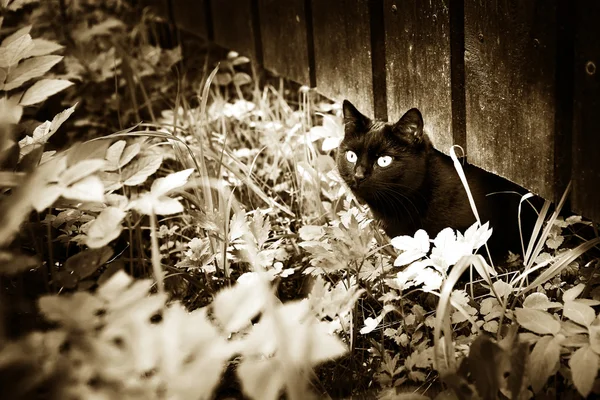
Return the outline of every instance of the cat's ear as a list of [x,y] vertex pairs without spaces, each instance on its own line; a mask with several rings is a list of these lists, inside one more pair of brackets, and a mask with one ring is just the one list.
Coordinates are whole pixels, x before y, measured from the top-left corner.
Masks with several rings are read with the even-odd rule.
[[369,122],[370,122],[369,118],[364,115],[359,111],[356,108],[350,101],[344,99],[343,104],[343,111],[344,123],[346,127],[352,129],[353,131],[363,129],[368,126]]
[[412,108],[404,114],[394,126],[394,132],[405,137],[418,142],[422,141],[424,136],[423,129],[423,119],[421,114],[419,110],[415,108]]

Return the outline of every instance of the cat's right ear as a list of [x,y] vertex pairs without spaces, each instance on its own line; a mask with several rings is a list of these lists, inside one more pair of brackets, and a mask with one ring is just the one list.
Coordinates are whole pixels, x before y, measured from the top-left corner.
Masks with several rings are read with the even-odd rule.
[[359,111],[356,108],[350,101],[344,99],[343,104],[343,110],[344,124],[346,128],[346,132],[350,131],[355,132],[356,130],[360,130],[366,128],[370,122],[369,118],[364,115]]

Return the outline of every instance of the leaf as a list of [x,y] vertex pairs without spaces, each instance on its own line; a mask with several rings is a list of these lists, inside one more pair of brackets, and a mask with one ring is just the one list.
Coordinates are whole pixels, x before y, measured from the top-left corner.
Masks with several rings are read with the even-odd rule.
[[65,171],[61,175],[59,179],[59,184],[64,186],[68,186],[100,170],[104,165],[105,161],[101,159],[89,159],[81,161],[76,164],[71,166]]
[[557,308],[562,306],[562,304],[557,302],[550,302],[549,298],[543,293],[535,292],[527,296],[523,303],[523,307],[526,308],[541,310],[547,310],[550,308]]
[[560,358],[560,347],[555,339],[550,336],[543,336],[536,344],[529,357],[528,370],[528,374],[534,394],[540,391],[550,376],[554,374],[557,368]]
[[173,190],[178,188],[186,184],[190,175],[191,175],[195,169],[191,168],[167,175],[166,177],[156,179],[153,183],[151,187],[151,191],[152,195],[157,197],[162,196],[168,193]]
[[586,286],[582,283],[571,288],[564,292],[563,296],[563,300],[564,302],[574,300],[582,293],[585,287]]
[[29,34],[25,34],[10,42],[4,47],[5,42],[12,37],[12,35],[3,42],[0,51],[0,68],[6,68],[11,67],[17,64],[22,59],[28,56],[34,46],[31,36]]
[[184,207],[177,199],[173,199],[165,196],[162,196],[154,200],[153,207],[153,212],[157,215],[170,215],[182,212],[184,211]]
[[151,154],[142,156],[134,160],[125,167],[122,172],[122,178],[125,186],[135,186],[145,181],[148,177],[156,172],[160,167],[162,163],[162,156],[158,154]]
[[95,159],[103,160],[110,142],[106,140],[91,140],[91,141],[76,143],[69,148],[67,155],[67,164],[69,167],[86,160]]
[[584,346],[573,353],[568,364],[571,369],[573,382],[579,393],[585,398],[591,393],[599,367],[599,356],[591,350],[589,346]]
[[7,275],[9,276],[19,274],[39,265],[40,263],[38,259],[34,257],[27,255],[18,253],[14,253],[3,250],[0,250],[0,275]]
[[589,341],[591,349],[597,353],[598,354],[600,354],[600,325],[596,325],[594,324],[588,328],[589,336]]
[[56,184],[46,185],[42,190],[38,189],[36,193],[37,195],[32,198],[32,206],[36,211],[41,212],[55,203],[57,199],[61,196],[63,188]]
[[251,399],[258,400],[277,400],[284,383],[284,378],[279,363],[275,360],[266,359],[264,360],[245,360],[238,366],[237,373],[241,381],[244,394]]
[[27,136],[19,142],[20,150],[20,156],[21,158],[28,154],[36,148],[44,146],[47,141],[70,116],[74,111],[77,104],[57,114],[53,119],[52,122],[48,121],[45,122],[36,127],[32,135],[33,136]]
[[113,250],[109,247],[106,246],[98,249],[87,249],[70,257],[64,264],[64,270],[73,272],[80,279],[86,278],[93,274],[98,268],[106,263],[113,255]]
[[28,25],[16,31],[12,34],[8,36],[4,39],[0,45],[0,47],[5,48],[7,47],[18,39],[30,33],[31,29],[32,29],[32,25]]
[[126,215],[126,212],[116,207],[108,207],[102,211],[90,225],[87,232],[86,245],[92,248],[99,248],[106,245],[119,236],[123,229],[122,222]]
[[304,241],[313,241],[313,240],[317,241],[321,239],[325,235],[325,231],[322,226],[314,225],[303,225],[299,230],[299,234],[300,238]]
[[104,198],[104,187],[102,182],[99,177],[92,175],[80,180],[69,187],[63,188],[62,195],[63,197],[84,202],[102,202]]
[[48,55],[65,47],[55,42],[40,38],[33,39],[34,47],[32,51],[30,52],[30,56],[41,56]]
[[560,331],[561,327],[560,322],[553,318],[549,313],[539,310],[523,308],[517,308],[515,311],[517,321],[522,327],[531,331],[542,335],[547,334],[555,335]]
[[4,90],[8,91],[19,87],[28,80],[42,76],[64,58],[62,56],[52,55],[33,57],[26,60],[21,63],[13,70],[9,74],[6,81]]
[[79,30],[75,36],[75,40],[81,42],[86,42],[92,39],[97,36],[110,35],[112,34],[111,30],[117,28],[124,27],[124,23],[120,20],[113,17],[109,17],[102,22],[91,27],[83,30]]
[[579,302],[576,300],[572,300],[570,301],[566,301],[564,305],[563,312],[564,317],[584,326],[589,327],[594,320],[596,316],[594,309],[589,306]]
[[219,321],[227,334],[238,331],[243,328],[249,325],[251,320],[262,311],[269,295],[271,296],[268,285],[268,281],[264,280],[260,276],[255,281],[244,283],[239,283],[233,287],[224,289],[218,292],[212,304],[215,318]]
[[28,4],[34,3],[40,1],[38,0],[13,0],[8,7],[8,9],[12,11],[16,11]]
[[234,75],[233,80],[234,85],[239,86],[245,85],[250,83],[252,82],[252,78],[247,74],[242,72],[239,72]]
[[106,150],[106,154],[105,158],[108,164],[104,169],[106,171],[113,171],[118,169],[118,166],[121,156],[126,145],[127,144],[125,140],[119,140],[114,143]]
[[33,105],[43,101],[55,94],[74,84],[68,80],[54,79],[42,79],[33,84],[24,94],[19,104],[23,106]]

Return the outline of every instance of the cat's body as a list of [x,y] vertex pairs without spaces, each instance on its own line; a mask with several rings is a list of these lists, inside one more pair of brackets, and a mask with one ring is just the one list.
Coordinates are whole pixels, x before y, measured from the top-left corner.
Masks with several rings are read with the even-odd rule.
[[[432,238],[446,226],[463,232],[476,221],[464,188],[450,158],[433,148],[430,140],[423,130],[423,121],[419,110],[411,109],[395,124],[372,120],[363,115],[349,102],[344,101],[345,136],[338,154],[337,163],[340,174],[358,199],[368,204],[374,215],[378,219],[389,236],[412,235],[419,229],[425,229]],[[524,192],[519,187],[499,177],[467,164],[463,166],[482,223],[489,221],[494,231],[490,244],[493,252],[506,254],[507,250],[520,251],[520,245],[517,219],[518,195],[503,193],[488,195],[492,193],[510,191]]]

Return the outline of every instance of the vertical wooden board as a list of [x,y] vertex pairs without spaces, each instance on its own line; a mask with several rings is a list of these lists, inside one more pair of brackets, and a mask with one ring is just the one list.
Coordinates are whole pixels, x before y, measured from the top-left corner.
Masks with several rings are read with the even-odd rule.
[[358,109],[366,115],[374,116],[373,82],[372,69],[369,0],[344,0],[334,1],[312,0],[312,7],[316,77],[317,90],[323,94],[336,100],[348,99],[355,104]]
[[600,42],[600,3],[596,0],[578,0],[576,3],[577,9],[575,49],[574,123],[573,136],[573,182],[572,205],[575,210],[597,222],[600,221],[600,162],[598,158],[600,154]]
[[470,162],[506,178],[550,200],[554,198],[554,158],[556,19],[556,0],[524,0],[490,1],[466,0],[465,5],[465,69],[467,152]]
[[252,6],[252,0],[211,0],[211,8],[213,20],[214,38],[215,42],[221,46],[228,49],[233,50],[251,58],[255,61],[260,63],[258,50],[256,44],[254,21]]
[[448,154],[453,143],[452,128],[452,113],[450,47],[450,21],[448,1],[436,0],[425,2],[418,0],[385,0],[384,9],[384,19],[386,50],[387,90],[387,104],[390,120],[397,121],[409,108],[418,107],[423,115],[426,131],[431,138],[436,148]]
[[259,0],[258,4],[263,55],[263,63],[264,67],[280,75],[306,85],[311,86],[306,11],[306,0]]
[[207,7],[206,0],[171,0],[174,20],[178,28],[202,37],[207,38],[209,37]]

